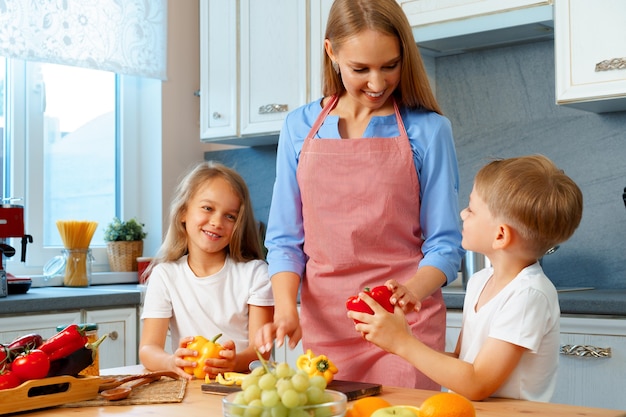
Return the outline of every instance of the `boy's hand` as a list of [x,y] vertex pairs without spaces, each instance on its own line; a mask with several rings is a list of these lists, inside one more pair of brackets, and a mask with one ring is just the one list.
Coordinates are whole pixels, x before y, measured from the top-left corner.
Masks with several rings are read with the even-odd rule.
[[399,339],[404,336],[412,337],[403,311],[397,305],[393,314],[388,312],[366,293],[362,292],[358,295],[374,312],[374,314],[363,313],[352,311],[348,311],[348,318],[362,322],[355,325],[355,330],[361,333],[365,339],[375,344],[386,351],[393,353]]

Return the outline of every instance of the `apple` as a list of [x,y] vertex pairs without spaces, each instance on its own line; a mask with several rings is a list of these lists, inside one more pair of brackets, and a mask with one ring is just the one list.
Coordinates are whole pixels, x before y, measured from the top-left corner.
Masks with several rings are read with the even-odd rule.
[[396,405],[394,406],[386,407],[378,409],[372,413],[370,417],[419,417],[419,408],[414,406],[404,405]]

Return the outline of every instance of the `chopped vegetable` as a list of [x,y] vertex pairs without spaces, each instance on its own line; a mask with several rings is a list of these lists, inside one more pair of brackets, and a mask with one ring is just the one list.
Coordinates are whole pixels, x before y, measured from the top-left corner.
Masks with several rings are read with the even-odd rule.
[[305,353],[299,356],[296,363],[297,368],[306,372],[311,377],[318,375],[320,375],[324,377],[327,383],[329,383],[334,379],[334,375],[339,371],[327,356],[323,355],[315,356],[310,348]]

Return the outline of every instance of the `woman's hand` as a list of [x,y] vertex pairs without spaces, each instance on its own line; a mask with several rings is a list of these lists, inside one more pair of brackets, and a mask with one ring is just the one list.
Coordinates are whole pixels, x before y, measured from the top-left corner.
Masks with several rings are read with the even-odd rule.
[[274,318],[274,322],[265,324],[264,326],[260,328],[255,337],[255,344],[260,353],[265,353],[271,351],[275,339],[277,347],[282,346],[286,337],[289,337],[289,348],[294,349],[302,336],[302,332],[298,315],[296,310],[295,314],[280,317],[276,316]]
[[392,279],[393,280],[389,280],[384,284],[392,291],[392,295],[390,299],[391,303],[401,308],[404,313],[407,314],[413,310],[418,311],[421,309],[421,303],[413,293],[405,286]]
[[375,344],[384,350],[391,353],[395,353],[395,348],[403,337],[412,337],[404,312],[396,305],[393,314],[388,312],[377,302],[365,292],[360,292],[359,296],[374,312],[374,314],[363,313],[352,311],[348,311],[348,317],[354,320],[358,320],[360,323],[355,324],[355,330],[360,333],[367,340]]

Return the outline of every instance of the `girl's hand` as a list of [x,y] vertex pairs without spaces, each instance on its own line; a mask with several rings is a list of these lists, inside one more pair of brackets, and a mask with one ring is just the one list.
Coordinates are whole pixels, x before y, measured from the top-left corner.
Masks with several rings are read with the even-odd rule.
[[355,330],[360,333],[367,340],[375,344],[387,352],[394,353],[395,348],[404,336],[412,337],[405,315],[401,308],[395,306],[393,314],[388,312],[366,293],[362,292],[358,295],[374,312],[374,314],[363,313],[352,311],[348,311],[348,318],[362,322],[355,324]]
[[392,295],[390,299],[391,303],[400,307],[405,314],[407,314],[413,310],[418,311],[421,309],[421,303],[409,289],[405,286],[392,279],[393,280],[389,280],[384,284],[392,291]]
[[192,379],[193,375],[186,373],[183,368],[186,367],[196,367],[196,362],[187,361],[183,358],[190,356],[197,356],[198,352],[186,348],[187,344],[193,341],[194,337],[190,336],[190,337],[181,338],[179,342],[179,346],[176,350],[170,357],[171,361],[167,369],[175,372],[186,379]]
[[215,378],[219,373],[223,374],[226,372],[231,372],[235,371],[236,361],[236,347],[234,341],[228,340],[222,344],[223,349],[219,353],[221,358],[210,358],[206,360],[204,371],[208,373],[211,378]]

